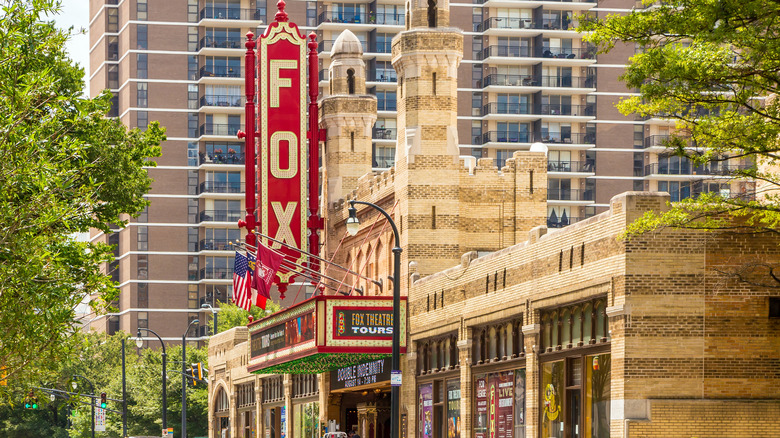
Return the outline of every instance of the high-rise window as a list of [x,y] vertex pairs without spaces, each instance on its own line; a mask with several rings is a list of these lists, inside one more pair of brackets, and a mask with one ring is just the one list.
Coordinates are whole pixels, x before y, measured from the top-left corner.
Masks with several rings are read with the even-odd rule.
[[109,116],[107,117],[118,117],[119,113],[119,97],[118,93],[112,92],[112,97],[110,103],[111,105],[107,115]]
[[148,10],[147,0],[137,0],[137,19],[140,20],[147,20],[147,16]]
[[188,18],[188,22],[198,22],[199,18],[198,4],[198,0],[188,0],[187,10]]
[[119,40],[117,36],[108,36],[107,39],[107,61],[118,61],[118,40]]
[[137,308],[149,308],[148,295],[148,283],[137,283]]
[[137,25],[137,48],[144,50],[148,49],[148,29],[147,25]]
[[188,84],[188,109],[198,109],[198,85],[194,84]]
[[119,88],[119,79],[118,68],[119,68],[118,64],[107,64],[107,88],[114,90]]
[[189,284],[188,287],[188,307],[191,309],[195,309],[199,308],[199,293],[197,284]]
[[307,20],[306,25],[310,27],[315,27],[317,24],[317,1],[307,1]]
[[144,82],[137,82],[137,107],[142,108],[148,108],[148,83]]
[[198,247],[199,233],[198,228],[194,227],[188,227],[188,252],[198,252]]
[[137,317],[138,315],[138,321],[137,319],[138,327],[139,328],[148,328],[148,312],[138,312]]
[[137,280],[148,280],[148,255],[137,255]]
[[188,138],[198,138],[198,113],[188,113]]
[[197,27],[191,26],[193,27],[188,27],[188,51],[193,52],[198,51],[198,39],[199,35]]
[[106,8],[107,16],[106,32],[111,33],[118,33],[118,24],[119,20],[118,13],[118,8]]
[[188,56],[188,80],[194,80],[198,79],[198,56]]
[[148,226],[137,226],[137,251],[148,251]]
[[139,53],[136,55],[137,67],[137,79],[148,79],[148,55],[145,53]]
[[148,127],[148,112],[146,111],[137,111],[137,126],[140,130],[145,131]]

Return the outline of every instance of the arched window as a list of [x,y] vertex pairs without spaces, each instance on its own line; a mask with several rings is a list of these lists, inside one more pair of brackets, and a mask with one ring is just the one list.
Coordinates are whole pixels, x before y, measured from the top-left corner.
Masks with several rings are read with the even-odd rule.
[[214,406],[215,406],[215,412],[225,412],[229,410],[229,399],[224,387],[220,386],[217,393]]
[[353,69],[348,69],[347,72],[348,94],[355,94],[355,80],[354,73],[355,73]]
[[433,28],[437,27],[436,21],[437,9],[436,0],[428,0],[428,7],[427,11],[428,19],[428,27]]

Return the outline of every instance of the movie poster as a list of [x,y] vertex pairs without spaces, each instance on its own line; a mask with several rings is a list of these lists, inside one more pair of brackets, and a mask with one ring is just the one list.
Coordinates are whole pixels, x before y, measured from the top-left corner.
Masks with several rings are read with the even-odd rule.
[[418,424],[421,425],[420,434],[420,438],[433,438],[433,384],[419,385],[419,406],[420,420]]
[[526,380],[525,369],[520,369],[515,371],[514,407],[515,427],[515,433],[513,438],[525,438],[525,378]]
[[487,385],[488,383],[488,401],[487,405],[488,409],[488,438],[513,438],[514,422],[514,387],[515,383],[513,370],[504,372],[488,374]]
[[487,438],[488,409],[487,380],[485,375],[475,377],[475,396],[476,406],[475,431],[475,438]]
[[448,419],[447,430],[447,438],[460,438],[461,422],[460,399],[460,382],[456,380],[451,380],[447,382],[447,415]]

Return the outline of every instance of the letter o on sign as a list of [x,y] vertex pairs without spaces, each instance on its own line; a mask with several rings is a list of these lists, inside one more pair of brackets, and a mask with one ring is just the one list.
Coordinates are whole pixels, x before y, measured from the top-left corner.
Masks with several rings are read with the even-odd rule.
[[[290,179],[295,177],[298,173],[298,162],[297,137],[294,132],[286,131],[277,131],[272,134],[270,140],[270,171],[273,176],[280,179]],[[288,161],[286,169],[282,169],[280,164],[280,144],[283,140],[288,142]]]

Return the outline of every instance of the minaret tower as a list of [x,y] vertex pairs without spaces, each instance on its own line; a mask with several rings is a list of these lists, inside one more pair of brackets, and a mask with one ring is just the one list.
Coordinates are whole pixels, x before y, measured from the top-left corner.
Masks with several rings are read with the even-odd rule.
[[322,127],[327,130],[325,157],[326,182],[328,203],[336,202],[355,189],[359,178],[372,171],[372,129],[377,117],[377,98],[366,93],[366,77],[365,64],[362,58],[362,46],[357,37],[349,30],[344,30],[336,40],[331,52],[332,61],[329,68],[329,83],[328,96],[320,101]]
[[457,129],[457,70],[463,55],[463,36],[459,29],[449,27],[449,0],[406,0],[406,30],[398,34],[392,41],[392,63],[398,77],[398,122],[399,132],[396,150],[396,198],[400,204],[402,228],[401,238],[403,279],[408,279],[408,261],[416,261],[416,271],[423,276],[449,268],[460,259],[459,231],[459,155]]

